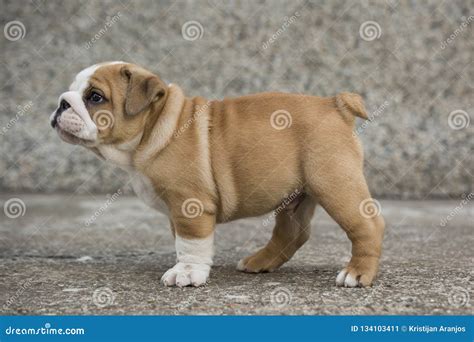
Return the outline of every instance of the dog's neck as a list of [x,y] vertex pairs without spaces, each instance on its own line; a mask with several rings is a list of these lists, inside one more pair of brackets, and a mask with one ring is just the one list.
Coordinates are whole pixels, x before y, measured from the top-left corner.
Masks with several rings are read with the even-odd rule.
[[128,141],[120,144],[116,144],[102,145],[97,147],[97,151],[100,156],[106,161],[111,163],[127,171],[133,170],[133,156],[142,139],[143,133],[140,133]]

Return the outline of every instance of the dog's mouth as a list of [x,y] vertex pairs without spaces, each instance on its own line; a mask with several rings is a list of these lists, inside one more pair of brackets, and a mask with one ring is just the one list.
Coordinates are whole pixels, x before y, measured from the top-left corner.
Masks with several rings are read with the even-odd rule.
[[90,132],[87,128],[87,126],[83,119],[78,115],[77,116],[76,112],[70,107],[58,115],[53,113],[54,116],[51,121],[53,126],[62,140],[66,142],[74,145],[78,145],[91,146],[95,144],[96,139],[92,139]]
[[76,128],[71,128],[71,125],[64,120],[64,122],[61,122],[61,115],[57,120],[57,124],[55,125],[55,129],[60,138],[67,143],[75,145],[82,145],[88,147],[95,145],[95,141],[84,138],[77,136],[81,134],[81,130]]
[[59,125],[56,125],[55,129],[60,138],[64,141],[70,144],[77,145],[84,145],[89,144],[92,142],[78,137],[73,134],[66,131],[60,128]]

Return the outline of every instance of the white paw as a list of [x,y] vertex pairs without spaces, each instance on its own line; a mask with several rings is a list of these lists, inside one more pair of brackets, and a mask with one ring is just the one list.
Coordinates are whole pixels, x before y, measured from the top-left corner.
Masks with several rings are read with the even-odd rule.
[[161,280],[165,286],[176,286],[180,287],[189,286],[193,286],[197,287],[205,284],[209,276],[210,270],[210,266],[205,264],[201,264],[189,263],[178,262],[174,267],[170,269],[162,276]]
[[336,285],[339,286],[349,287],[351,288],[360,286],[359,281],[351,275],[348,271],[344,269],[345,270],[340,271],[336,278]]
[[239,261],[237,265],[237,270],[242,271],[246,270],[245,269],[245,267],[244,258],[240,260]]

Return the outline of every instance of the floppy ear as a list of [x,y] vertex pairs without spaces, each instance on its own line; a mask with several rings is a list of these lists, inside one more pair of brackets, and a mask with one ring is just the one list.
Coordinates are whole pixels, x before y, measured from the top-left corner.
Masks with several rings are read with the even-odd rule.
[[166,87],[159,77],[143,69],[125,66],[120,71],[122,75],[128,82],[125,103],[125,110],[126,114],[132,116],[137,114],[148,108],[152,103],[160,100],[166,93]]

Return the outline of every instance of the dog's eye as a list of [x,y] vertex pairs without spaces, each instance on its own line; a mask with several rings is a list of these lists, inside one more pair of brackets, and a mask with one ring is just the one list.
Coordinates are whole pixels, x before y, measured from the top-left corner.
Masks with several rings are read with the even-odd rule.
[[103,102],[104,100],[103,96],[95,92],[93,92],[89,95],[88,100],[95,104]]

